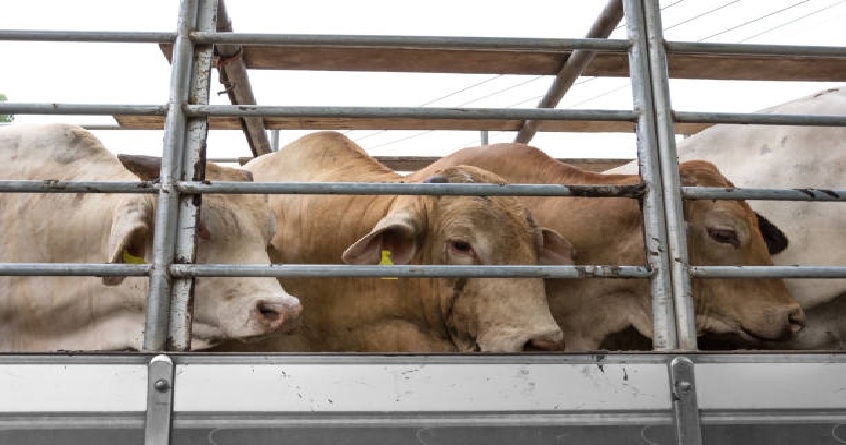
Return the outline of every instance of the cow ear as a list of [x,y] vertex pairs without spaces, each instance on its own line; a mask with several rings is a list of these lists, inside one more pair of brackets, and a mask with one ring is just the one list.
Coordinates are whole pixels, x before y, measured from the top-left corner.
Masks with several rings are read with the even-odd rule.
[[756,214],[759,229],[762,234],[767,246],[768,250],[771,255],[777,254],[785,250],[788,246],[788,239],[781,229],[780,229],[766,218],[756,212]]
[[383,258],[383,251],[389,252],[391,263],[401,265],[408,264],[417,249],[417,236],[419,231],[412,215],[408,213],[392,213],[381,219],[369,233],[351,245],[342,255],[342,259],[346,264],[363,265],[379,265]]
[[[147,197],[135,197],[116,207],[112,217],[112,221],[108,245],[108,262],[113,264],[132,263],[139,263],[143,262],[152,232],[154,213],[152,200]],[[120,285],[125,277],[121,276],[107,276],[102,278],[104,284],[108,286]]]
[[160,177],[161,165],[161,158],[152,156],[134,155],[119,154],[117,157],[125,167],[132,172],[142,180],[145,181],[150,181],[158,179]]
[[545,265],[574,265],[575,251],[571,243],[554,230],[547,228],[541,228],[542,236],[542,245],[540,259],[540,264]]

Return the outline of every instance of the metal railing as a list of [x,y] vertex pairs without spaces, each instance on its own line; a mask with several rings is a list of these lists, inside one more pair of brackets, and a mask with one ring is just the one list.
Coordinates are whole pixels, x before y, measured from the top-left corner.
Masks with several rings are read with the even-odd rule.
[[[674,122],[784,124],[830,126],[846,126],[844,116],[804,116],[745,113],[678,112],[671,110],[667,71],[667,53],[711,52],[764,55],[846,57],[846,48],[763,45],[738,45],[667,42],[663,39],[657,0],[623,0],[629,39],[523,39],[382,36],[344,36],[225,33],[214,32],[217,0],[182,0],[176,33],[121,33],[0,30],[0,40],[18,40],[173,44],[171,87],[167,105],[117,105],[0,103],[0,114],[89,115],[166,115],[161,180],[157,183],[30,181],[0,181],[1,193],[158,193],[152,265],[48,264],[0,264],[1,275],[107,275],[150,276],[144,347],[145,351],[164,351],[169,337],[177,350],[189,348],[190,330],[186,316],[192,292],[192,278],[203,276],[287,277],[342,276],[452,277],[465,276],[574,278],[593,277],[641,278],[650,280],[655,350],[695,352],[696,336],[690,278],[765,277],[846,278],[846,267],[759,267],[689,266],[682,208],[683,199],[743,199],[844,202],[846,190],[713,189],[680,187],[673,130]],[[642,198],[647,266],[365,266],[174,264],[174,256],[194,259],[194,229],[198,210],[190,198],[197,193],[415,194],[466,194],[560,196],[625,196]],[[582,119],[636,122],[643,189],[619,186],[578,187],[547,184],[373,184],[351,183],[203,183],[199,172],[192,170],[200,158],[209,116],[348,117],[466,119],[517,119],[529,121]],[[290,46],[328,45],[381,48],[394,46],[447,49],[491,49],[528,52],[578,50],[629,52],[634,110],[598,110],[242,106],[207,105],[212,44],[250,44]],[[697,357],[620,355],[622,363],[661,364],[672,378],[661,375],[672,393],[676,439],[685,443],[703,442],[694,377]],[[169,443],[173,413],[174,366],[168,357],[150,362],[146,432],[147,443]],[[602,362],[581,358],[581,363],[599,366],[603,373]],[[841,405],[831,418],[844,419]],[[531,362],[557,359],[530,357]],[[826,355],[810,359],[825,363]]]

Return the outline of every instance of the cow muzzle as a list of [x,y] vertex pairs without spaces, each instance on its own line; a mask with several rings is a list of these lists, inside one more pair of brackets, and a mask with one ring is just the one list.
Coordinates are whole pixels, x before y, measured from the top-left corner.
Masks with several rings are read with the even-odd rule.
[[791,304],[768,312],[765,317],[767,326],[773,326],[769,329],[758,329],[742,327],[743,333],[758,340],[772,340],[781,341],[790,339],[804,328],[806,323],[806,317],[804,312],[798,304]]

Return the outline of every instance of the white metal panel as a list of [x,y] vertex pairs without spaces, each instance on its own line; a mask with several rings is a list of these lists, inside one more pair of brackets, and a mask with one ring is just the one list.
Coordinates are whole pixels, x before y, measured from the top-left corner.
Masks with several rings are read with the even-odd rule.
[[646,410],[671,410],[668,370],[665,364],[552,364],[487,363],[479,364],[263,364],[248,365],[228,364],[185,364],[176,366],[174,410],[199,412],[216,411],[287,411],[291,412],[388,411],[487,411]]
[[147,366],[142,364],[11,364],[2,363],[0,367],[0,412],[117,412],[144,411],[146,407],[147,375]]
[[846,363],[697,363],[695,367],[695,382],[700,409],[846,409]]

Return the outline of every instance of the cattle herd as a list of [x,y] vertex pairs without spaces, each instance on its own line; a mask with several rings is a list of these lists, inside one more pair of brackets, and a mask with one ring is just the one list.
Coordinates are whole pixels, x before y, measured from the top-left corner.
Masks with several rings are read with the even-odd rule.
[[[647,278],[624,278],[319,277],[273,278],[197,277],[191,340],[192,349],[219,351],[350,352],[495,352],[651,349],[652,305]],[[227,264],[578,265],[644,265],[646,261],[642,213],[636,198],[305,194],[236,195],[204,194],[196,233],[198,263]],[[440,183],[639,184],[636,164],[602,173],[587,172],[554,160],[535,147],[513,143],[464,148],[404,177],[387,168],[342,134],[326,131],[309,134],[272,153],[255,158],[240,169],[207,164],[207,181],[308,182],[431,182]],[[141,350],[149,279],[143,277],[0,276],[0,352],[75,350]],[[0,263],[150,263],[157,198],[154,194],[56,193],[5,193],[0,201]],[[846,326],[846,279],[696,278],[691,284],[701,349],[842,349]],[[683,206],[691,265],[767,265],[846,266],[846,208],[840,203],[715,200],[689,200]],[[846,128],[719,124],[679,143],[679,175],[683,186],[844,189],[846,166]],[[0,128],[0,180],[125,181],[156,180],[161,167],[157,158],[111,154],[89,131],[67,124],[15,124]],[[764,111],[778,114],[846,115],[846,88],[835,88]]]

